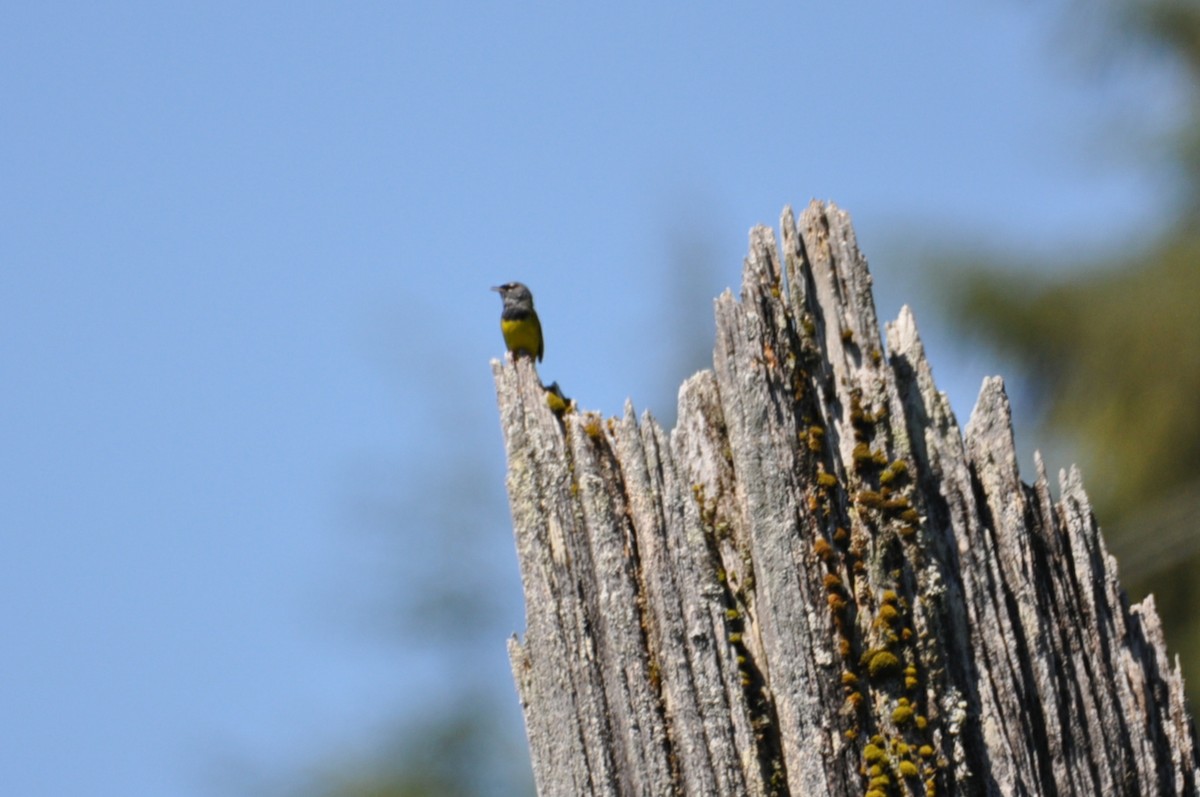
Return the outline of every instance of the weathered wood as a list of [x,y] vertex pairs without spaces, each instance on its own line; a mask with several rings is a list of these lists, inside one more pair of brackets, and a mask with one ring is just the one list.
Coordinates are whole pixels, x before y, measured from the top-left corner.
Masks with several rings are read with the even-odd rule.
[[782,219],[782,252],[768,228],[752,230],[740,301],[727,292],[718,298],[714,367],[689,379],[680,390],[678,424],[669,437],[650,416],[603,419],[592,413],[553,414],[529,359],[494,366],[509,466],[507,480],[526,601],[527,633],[509,643],[540,795],[1144,795],[1200,793],[1194,730],[1185,706],[1179,666],[1169,664],[1152,598],[1129,608],[1076,470],[1059,475],[1061,498],[1054,503],[1040,457],[1032,487],[1019,479],[1008,401],[999,378],[987,379],[964,435],[936,385],[908,308],[888,326],[886,348],[880,338],[868,270],[845,212],[814,202],[796,223],[789,208]]

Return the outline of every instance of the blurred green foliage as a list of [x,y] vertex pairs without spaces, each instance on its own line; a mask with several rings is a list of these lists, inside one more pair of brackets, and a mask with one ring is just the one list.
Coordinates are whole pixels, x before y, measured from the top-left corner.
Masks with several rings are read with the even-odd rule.
[[344,761],[315,779],[303,792],[314,797],[484,797],[534,794],[525,740],[495,722],[500,712],[495,698],[476,694],[463,697],[440,713],[423,713],[402,725],[395,738],[384,744],[365,761]]
[[1072,456],[1079,458],[1100,518],[1115,522],[1194,483],[1200,467],[1200,235],[1182,229],[1128,260],[1063,279],[1042,278],[984,267],[969,269],[953,305],[963,328],[984,339],[1017,362],[1033,386],[1049,433],[1070,435]]
[[[1180,655],[1193,703],[1200,695],[1200,589],[1196,588],[1200,548],[1200,20],[1200,5],[1193,0],[1111,5],[1113,28],[1106,40],[1113,48],[1142,47],[1182,75],[1185,103],[1178,128],[1169,132],[1169,156],[1178,192],[1177,214],[1148,240],[1136,241],[1128,251],[1092,263],[1068,255],[1033,266],[1016,253],[962,256],[938,278],[950,275],[949,304],[963,330],[994,347],[1014,363],[1034,394],[1043,438],[1062,441],[1080,466],[1111,552],[1117,554],[1123,583],[1135,598],[1152,591],[1165,623],[1168,646]],[[1143,108],[1121,109],[1136,116]],[[1146,145],[1147,162],[1156,148]]]

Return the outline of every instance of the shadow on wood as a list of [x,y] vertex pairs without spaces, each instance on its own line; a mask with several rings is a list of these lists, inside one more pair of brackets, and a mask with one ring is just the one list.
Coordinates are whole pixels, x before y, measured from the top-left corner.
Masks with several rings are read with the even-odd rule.
[[678,425],[669,435],[648,416],[604,420],[592,413],[552,413],[530,360],[493,364],[508,458],[508,485],[526,602],[527,633],[509,643],[540,795],[1081,795],[1196,794],[1198,760],[1178,667],[1169,664],[1152,599],[1128,607],[1076,470],[1058,475],[1062,499],[1053,503],[1040,457],[1032,487],[1019,479],[1007,396],[998,377],[986,380],[964,435],[935,384],[909,309],[888,325],[886,349],[881,340],[867,270],[846,212],[813,202],[796,222],[789,208],[782,218],[782,252],[769,228],[752,230],[740,301],[727,292],[718,298],[714,368],[691,377],[680,389]]

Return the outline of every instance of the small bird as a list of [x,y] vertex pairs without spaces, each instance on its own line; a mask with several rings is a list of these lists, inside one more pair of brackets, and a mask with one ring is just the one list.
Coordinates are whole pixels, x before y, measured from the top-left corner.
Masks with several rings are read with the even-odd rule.
[[575,402],[566,396],[556,381],[547,386],[543,385],[546,395],[547,403],[549,407],[556,416],[562,417],[564,413],[569,411],[574,412],[575,406]]
[[499,292],[503,302],[503,308],[501,316],[501,329],[507,348],[515,358],[524,354],[541,361],[543,357],[544,343],[540,322],[534,307],[532,294],[526,286],[519,282],[509,282],[491,289]]

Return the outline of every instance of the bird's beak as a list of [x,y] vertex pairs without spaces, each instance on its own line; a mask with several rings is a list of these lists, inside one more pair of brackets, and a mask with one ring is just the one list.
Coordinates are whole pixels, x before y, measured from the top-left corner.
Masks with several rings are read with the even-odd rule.
[[502,293],[502,288],[499,286],[493,286],[489,289],[491,290],[500,293]]

